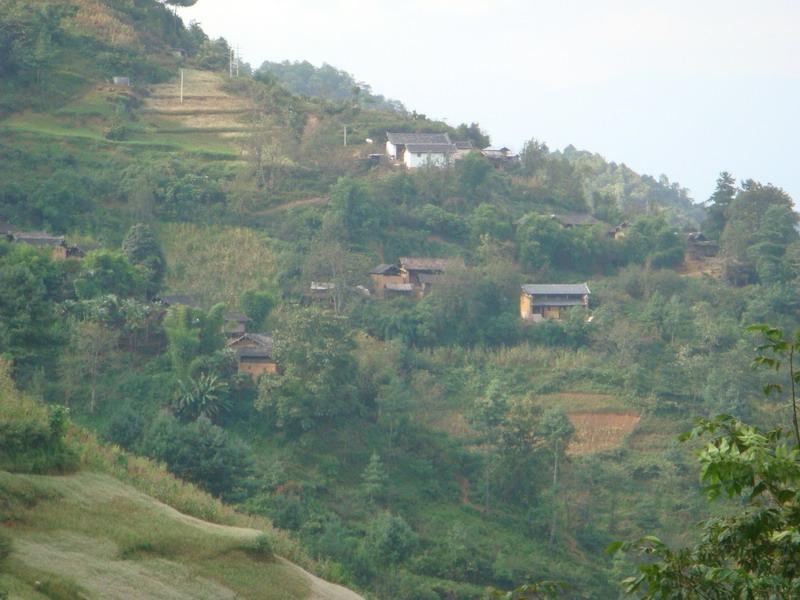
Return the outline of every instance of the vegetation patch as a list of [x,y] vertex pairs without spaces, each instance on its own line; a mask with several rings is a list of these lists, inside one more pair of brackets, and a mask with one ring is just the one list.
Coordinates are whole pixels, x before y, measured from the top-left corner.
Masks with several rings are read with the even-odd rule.
[[568,447],[568,452],[576,455],[596,453],[615,449],[621,445],[625,439],[634,429],[641,419],[640,415],[629,413],[603,413],[571,412],[567,414],[575,429],[575,434]]

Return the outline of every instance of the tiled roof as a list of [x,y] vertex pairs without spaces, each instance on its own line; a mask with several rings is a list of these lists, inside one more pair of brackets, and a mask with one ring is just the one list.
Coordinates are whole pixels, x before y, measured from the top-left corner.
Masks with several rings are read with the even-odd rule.
[[441,144],[451,146],[452,144],[448,134],[444,133],[397,133],[387,132],[387,137],[388,141],[395,145],[424,144]]
[[427,143],[408,143],[406,146],[406,150],[412,153],[419,154],[453,154],[456,150],[455,145],[451,144]]
[[531,284],[523,285],[522,289],[526,294],[535,296],[548,295],[586,295],[591,293],[586,282],[579,284]]
[[459,266],[463,266],[463,261],[451,258],[427,258],[401,257],[399,260],[400,264],[404,269],[412,271],[428,271],[441,272],[447,269]]

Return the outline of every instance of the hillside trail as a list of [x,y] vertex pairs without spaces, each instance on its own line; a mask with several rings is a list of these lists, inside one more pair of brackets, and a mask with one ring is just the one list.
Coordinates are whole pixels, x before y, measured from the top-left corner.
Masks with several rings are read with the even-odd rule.
[[251,213],[252,216],[264,216],[299,206],[312,205],[323,205],[328,203],[330,199],[328,196],[319,196],[321,197],[316,197],[294,200],[256,212]]

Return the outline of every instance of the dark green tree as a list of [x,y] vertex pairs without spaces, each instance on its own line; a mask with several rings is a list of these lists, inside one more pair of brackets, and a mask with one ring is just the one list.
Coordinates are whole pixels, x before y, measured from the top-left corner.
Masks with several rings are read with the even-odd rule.
[[132,265],[140,267],[144,270],[147,283],[147,295],[150,299],[159,291],[166,271],[166,262],[162,250],[149,226],[139,223],[131,227],[124,238],[122,246],[123,253]]
[[300,310],[288,316],[275,333],[275,358],[282,371],[280,375],[262,377],[257,405],[276,426],[297,433],[308,430],[321,423],[359,412],[361,404],[355,383],[358,367],[353,354],[355,343],[343,318],[313,308]]
[[737,192],[736,181],[734,177],[725,170],[718,177],[715,190],[709,199],[706,204],[706,220],[703,224],[703,228],[706,234],[715,239],[719,239],[727,221],[729,208]]

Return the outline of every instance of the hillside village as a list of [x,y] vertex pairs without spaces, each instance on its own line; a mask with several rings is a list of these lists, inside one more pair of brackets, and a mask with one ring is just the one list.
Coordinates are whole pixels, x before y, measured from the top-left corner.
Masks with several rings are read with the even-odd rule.
[[[769,428],[786,412],[776,397],[764,399],[763,389],[783,373],[751,370],[758,335],[745,327],[766,321],[789,332],[800,326],[800,237],[792,199],[779,187],[721,173],[712,198],[696,203],[680,185],[571,146],[555,151],[533,136],[517,153],[490,139],[477,123],[447,124],[366,92],[345,72],[298,63],[239,64],[227,40],[211,38],[158,1],[46,0],[35,10],[16,0],[0,13],[0,41],[16,36],[0,60],[0,402],[0,587],[24,597],[94,598],[113,574],[124,589],[163,581],[163,597],[196,597],[199,589],[221,590],[218,597],[478,600],[528,584],[565,583],[555,598],[620,598],[619,581],[637,569],[638,556],[604,553],[609,544],[655,534],[672,549],[692,543],[698,519],[735,512],[730,505],[707,505],[696,475],[696,440],[680,445],[676,439],[699,419],[723,413]],[[38,38],[49,50],[36,78],[27,61]]]

